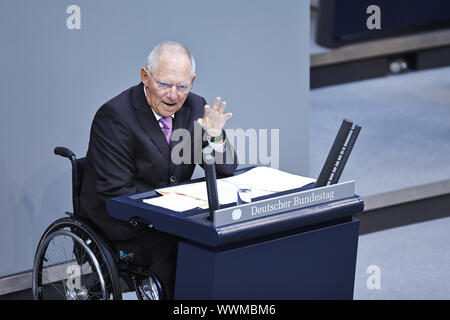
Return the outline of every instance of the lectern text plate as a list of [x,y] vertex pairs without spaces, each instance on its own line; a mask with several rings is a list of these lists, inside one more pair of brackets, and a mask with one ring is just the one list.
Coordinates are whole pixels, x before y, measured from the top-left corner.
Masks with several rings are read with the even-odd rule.
[[214,216],[214,225],[217,227],[259,218],[268,216],[280,213],[312,206],[343,199],[353,197],[355,193],[355,181],[346,182],[317,188],[262,200],[215,211]]

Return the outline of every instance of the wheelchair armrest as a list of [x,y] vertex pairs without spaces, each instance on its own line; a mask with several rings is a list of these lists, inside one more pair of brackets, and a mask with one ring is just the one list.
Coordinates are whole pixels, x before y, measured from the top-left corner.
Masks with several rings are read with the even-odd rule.
[[70,149],[63,147],[57,147],[54,149],[54,153],[63,157],[65,157],[71,160],[74,159],[75,159],[75,155]]

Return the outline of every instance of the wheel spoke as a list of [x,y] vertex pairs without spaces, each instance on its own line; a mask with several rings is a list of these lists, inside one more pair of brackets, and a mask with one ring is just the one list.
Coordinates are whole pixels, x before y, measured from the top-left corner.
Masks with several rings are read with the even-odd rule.
[[[66,294],[60,291],[60,290],[57,286],[41,273],[41,276],[47,280],[47,285],[49,285],[49,284],[61,294],[61,296],[66,297]],[[44,286],[45,285],[42,285],[42,291]]]

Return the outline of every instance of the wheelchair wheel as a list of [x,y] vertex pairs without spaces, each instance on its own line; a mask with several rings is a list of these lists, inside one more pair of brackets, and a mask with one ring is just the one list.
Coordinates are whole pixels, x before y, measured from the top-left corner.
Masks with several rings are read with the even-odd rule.
[[120,283],[115,263],[107,246],[98,234],[81,219],[73,218],[64,218],[56,221],[48,228],[42,237],[36,252],[33,269],[32,285],[34,298],[42,300],[99,300],[118,299],[122,298]]

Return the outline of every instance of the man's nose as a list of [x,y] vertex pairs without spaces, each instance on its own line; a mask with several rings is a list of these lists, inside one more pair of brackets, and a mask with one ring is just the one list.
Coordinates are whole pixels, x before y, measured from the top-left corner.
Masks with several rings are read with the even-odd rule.
[[176,100],[178,96],[177,93],[177,88],[174,84],[170,89],[168,95],[168,97],[172,100]]

